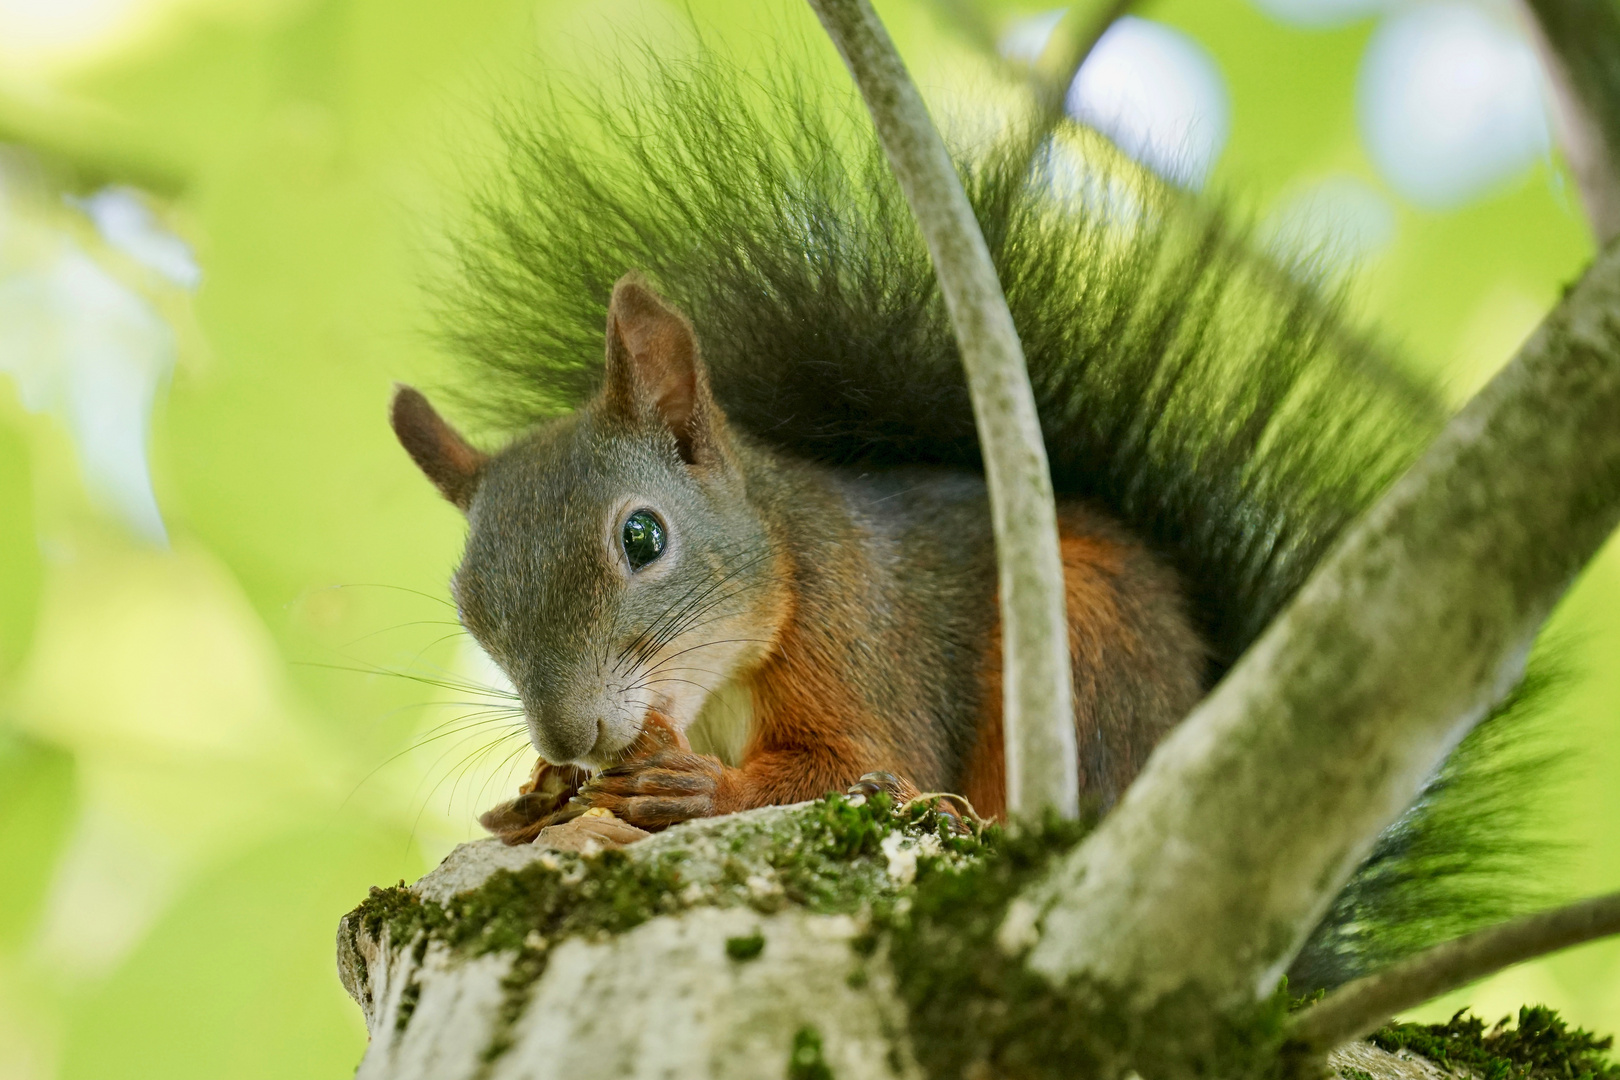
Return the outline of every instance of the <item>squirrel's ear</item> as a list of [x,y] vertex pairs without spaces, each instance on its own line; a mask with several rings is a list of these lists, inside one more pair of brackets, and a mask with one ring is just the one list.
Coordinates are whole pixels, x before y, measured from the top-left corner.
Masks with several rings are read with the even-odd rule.
[[674,435],[682,458],[689,464],[707,464],[718,455],[720,414],[709,392],[706,369],[700,357],[695,335],[687,318],[657,295],[638,275],[628,274],[615,285],[608,311],[605,397],[609,405],[635,417],[656,416]]
[[391,408],[391,423],[399,441],[422,471],[446,498],[463,511],[467,510],[488,457],[468,444],[433,408],[424,396],[412,387],[400,384],[396,386]]

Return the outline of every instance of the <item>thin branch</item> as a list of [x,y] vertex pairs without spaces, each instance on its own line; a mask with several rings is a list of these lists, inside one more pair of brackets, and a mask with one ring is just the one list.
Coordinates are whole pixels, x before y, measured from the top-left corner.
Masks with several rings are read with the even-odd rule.
[[[1050,136],[1067,117],[1067,97],[1084,64],[1109,28],[1130,9],[1134,0],[1108,0],[1105,7],[1078,31],[1065,33],[1063,23],[1058,27],[1042,56],[1029,75],[1037,111],[1027,136],[1027,158],[1024,167],[1026,175],[1038,159]],[[1078,18],[1080,14],[1076,6],[1062,22],[1069,23]]]
[[929,248],[966,369],[985,465],[998,557],[1003,646],[1004,722],[1009,812],[1028,815],[1048,806],[1069,817],[1078,815],[1078,766],[1072,706],[1064,585],[1048,463],[1022,350],[986,245],[948,153],[888,34],[867,0],[809,0],[845,60],[870,111],[881,142]]
[[1050,135],[1065,120],[1067,95],[1079,72],[1107,30],[1133,6],[1135,0],[1106,0],[1096,12],[1097,4],[1072,5],[1035,63],[1026,65],[1008,61],[1000,55],[994,31],[979,6],[971,0],[942,0],[938,8],[974,46],[999,65],[1009,77],[1027,81],[1035,101],[1035,113],[1026,138],[1028,163],[1034,163]]
[[[1064,116],[1067,96],[1081,69],[1109,28],[1130,10],[1135,0],[1107,0],[1103,8],[1078,31],[1065,34],[1061,23],[1039,66],[1049,69],[1049,75],[1037,70],[1032,76],[1043,128],[1049,133]],[[1080,18],[1081,12],[1076,5],[1063,22],[1068,23]],[[1059,51],[1058,58],[1048,66],[1047,61],[1054,51]]]
[[1544,64],[1555,92],[1560,144],[1570,165],[1597,240],[1602,246],[1620,234],[1620,12],[1610,0],[1521,0],[1532,16]]
[[1324,1052],[1376,1029],[1394,1015],[1509,966],[1572,946],[1620,932],[1620,892],[1528,916],[1474,933],[1423,952],[1383,972],[1353,981],[1295,1016],[1290,1036],[1313,1052]]
[[1080,975],[1126,988],[1141,1003],[1193,986],[1217,1004],[1238,1007],[1270,992],[1307,934],[1382,830],[1410,803],[1440,761],[1518,676],[1534,634],[1571,581],[1620,521],[1620,249],[1605,251],[1515,358],[1447,427],[1424,456],[1341,541],[1292,602],[1195,712],[1165,740],[1111,815],[1050,877],[1012,906],[1002,938],[1009,948],[1030,947],[1028,964],[1056,982]]

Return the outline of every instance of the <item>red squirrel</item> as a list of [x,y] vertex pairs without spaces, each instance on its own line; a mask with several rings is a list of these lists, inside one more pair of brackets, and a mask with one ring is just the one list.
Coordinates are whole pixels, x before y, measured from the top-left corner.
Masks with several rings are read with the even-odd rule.
[[[393,424],[410,455],[469,522],[467,550],[452,586],[465,625],[517,685],[541,765],[519,798],[482,819],[509,843],[593,805],[646,827],[842,790],[874,770],[897,775],[893,789],[955,790],[987,817],[1004,811],[996,579],[972,404],[928,255],[858,103],[829,106],[792,70],[764,84],[711,55],[675,62],[640,53],[630,94],[527,115],[507,126],[510,168],[480,196],[478,222],[459,242],[459,276],[439,306],[447,336],[471,367],[459,405],[516,437],[490,456],[465,441],[412,389],[397,392]],[[1258,637],[1349,523],[1410,463],[1446,415],[1302,273],[1200,201],[1061,129],[1037,153],[1016,122],[998,138],[977,140],[958,165],[1023,343],[1059,504],[1084,796],[1101,808],[1120,795],[1158,740]],[[1521,692],[1451,761],[1367,860],[1289,974],[1299,987],[1325,986],[1511,911],[1511,832],[1499,814],[1523,795],[1498,747],[1535,712]]]
[[[429,479],[468,516],[469,539],[451,589],[464,625],[510,676],[524,704],[532,743],[545,761],[595,773],[572,807],[599,806],[640,827],[657,828],[683,820],[808,799],[883,770],[920,789],[960,792],[986,817],[1004,813],[1001,665],[994,554],[984,481],[977,473],[941,468],[839,469],[786,457],[732,426],[711,391],[701,343],[687,319],[633,274],[615,286],[608,310],[604,385],[582,409],[535,429],[491,457],[469,446],[412,388],[398,390],[391,415],[399,439]],[[1130,782],[1154,744],[1197,700],[1207,656],[1172,572],[1114,520],[1080,501],[1059,504],[1083,795],[1106,806]],[[654,717],[673,730],[627,758]],[[531,798],[529,823],[503,835],[523,840],[546,819]],[[573,784],[549,793],[557,811]]]

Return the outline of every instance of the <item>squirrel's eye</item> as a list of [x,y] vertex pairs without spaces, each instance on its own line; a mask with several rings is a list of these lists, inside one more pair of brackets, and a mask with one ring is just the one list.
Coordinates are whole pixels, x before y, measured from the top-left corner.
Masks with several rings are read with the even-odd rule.
[[666,544],[664,527],[656,515],[648,510],[638,510],[629,516],[622,529],[621,542],[632,570],[638,570],[659,557],[663,552]]

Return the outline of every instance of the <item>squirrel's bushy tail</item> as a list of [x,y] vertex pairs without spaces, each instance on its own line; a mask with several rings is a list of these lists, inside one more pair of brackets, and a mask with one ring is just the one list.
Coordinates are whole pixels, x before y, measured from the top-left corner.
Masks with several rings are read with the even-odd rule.
[[[962,371],[926,251],[857,103],[834,104],[783,74],[762,85],[709,54],[694,62],[645,59],[649,77],[587,101],[553,102],[505,124],[513,168],[479,199],[477,223],[458,244],[463,275],[442,304],[451,339],[478,369],[466,402],[502,426],[523,427],[584,400],[600,374],[606,303],[613,282],[629,268],[644,272],[693,319],[720,401],[733,423],[789,454],[840,464],[932,463],[977,468],[979,451]],[[1017,129],[958,160],[1025,348],[1058,493],[1102,504],[1176,566],[1211,649],[1209,682],[1217,680],[1286,602],[1347,524],[1411,461],[1445,419],[1441,407],[1338,316],[1337,303],[1294,265],[1262,251],[1219,213],[1161,184],[1082,131],[1063,131],[1035,155]],[[1324,985],[1512,910],[1500,821],[1478,813],[1518,708],[1483,726],[1348,888],[1294,971],[1310,986]]]

